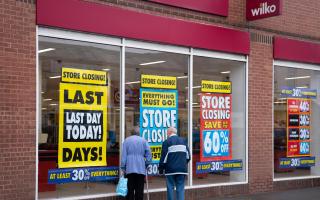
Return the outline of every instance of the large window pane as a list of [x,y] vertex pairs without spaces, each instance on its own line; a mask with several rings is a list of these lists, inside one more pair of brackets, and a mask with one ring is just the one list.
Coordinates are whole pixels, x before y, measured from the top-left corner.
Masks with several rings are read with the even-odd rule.
[[320,174],[320,167],[314,163],[319,163],[319,148],[320,136],[317,132],[320,120],[319,107],[319,99],[317,92],[320,88],[320,72],[312,70],[300,69],[276,66],[274,68],[274,178],[290,178],[306,176],[315,176]]
[[[134,126],[142,127],[143,121],[140,120],[140,105],[141,101],[139,98],[139,93],[141,82],[141,75],[172,76],[177,78],[177,90],[178,94],[177,117],[176,125],[178,130],[178,134],[183,137],[188,138],[188,113],[187,109],[188,99],[188,56],[170,53],[132,48],[126,48],[126,75],[125,73],[126,80],[125,86],[126,90],[125,111],[125,120],[126,137],[130,136]],[[165,178],[163,177],[154,176],[150,177],[149,188],[161,188],[165,187]],[[160,92],[166,89],[148,88],[156,92]],[[166,124],[162,130],[166,131],[168,124]],[[150,146],[154,146],[155,142],[149,142]],[[151,135],[144,137],[147,139],[151,139]],[[176,91],[170,89],[166,91]],[[154,163],[157,163],[154,158]],[[153,171],[156,172],[156,167]],[[166,133],[164,133],[164,134],[166,138]]]
[[[57,198],[107,193],[111,193],[115,191],[115,183],[106,181],[57,184],[48,184],[48,170],[57,168],[58,146],[58,135],[61,124],[59,124],[59,85],[61,81],[61,72],[62,68],[67,68],[91,70],[106,71],[108,80],[107,99],[107,105],[101,105],[107,107],[107,159],[107,166],[119,166],[119,142],[120,134],[119,127],[120,123],[119,118],[119,95],[120,77],[119,73],[120,65],[120,48],[112,46],[81,42],[49,38],[45,37],[39,37],[39,63],[41,82],[41,130],[39,134],[39,183],[38,185],[40,198]],[[75,88],[81,90],[81,86],[76,84]]]
[[[225,60],[194,56],[193,73],[193,128],[192,132],[193,136],[193,148],[192,152],[193,160],[193,185],[210,184],[218,183],[239,182],[245,181],[246,176],[245,172],[246,166],[246,130],[245,125],[246,117],[245,100],[246,102],[245,66],[244,62],[231,61]],[[217,85],[231,84],[231,94],[222,94],[224,91],[202,92],[205,81],[215,81]],[[227,162],[235,162],[238,167],[242,164],[242,169],[235,170],[231,165],[224,164]],[[224,86],[211,88],[221,89]],[[201,164],[201,168],[196,164]]]

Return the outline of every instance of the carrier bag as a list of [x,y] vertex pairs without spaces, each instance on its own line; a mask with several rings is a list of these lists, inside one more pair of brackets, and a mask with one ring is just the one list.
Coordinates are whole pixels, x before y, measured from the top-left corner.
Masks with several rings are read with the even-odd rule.
[[117,195],[119,195],[125,197],[127,195],[128,191],[127,185],[128,179],[123,177],[124,176],[120,177],[116,190]]

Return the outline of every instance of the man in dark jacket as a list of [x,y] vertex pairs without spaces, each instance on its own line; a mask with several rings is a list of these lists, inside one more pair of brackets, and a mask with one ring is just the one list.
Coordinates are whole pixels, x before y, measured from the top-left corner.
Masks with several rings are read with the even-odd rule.
[[176,196],[177,200],[184,200],[184,187],[185,177],[187,174],[187,165],[190,160],[190,154],[189,149],[186,143],[185,139],[177,136],[177,129],[173,127],[169,127],[167,133],[168,139],[163,142],[161,156],[159,166],[159,173],[161,174],[165,173],[166,177],[167,191],[167,200],[174,200],[174,187],[176,187]]

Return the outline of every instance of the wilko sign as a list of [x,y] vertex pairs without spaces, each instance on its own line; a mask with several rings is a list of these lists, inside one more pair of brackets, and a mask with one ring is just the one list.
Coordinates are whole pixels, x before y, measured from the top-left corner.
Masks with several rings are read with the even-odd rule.
[[246,12],[247,20],[249,21],[276,16],[281,15],[282,7],[282,0],[247,0],[247,8]]

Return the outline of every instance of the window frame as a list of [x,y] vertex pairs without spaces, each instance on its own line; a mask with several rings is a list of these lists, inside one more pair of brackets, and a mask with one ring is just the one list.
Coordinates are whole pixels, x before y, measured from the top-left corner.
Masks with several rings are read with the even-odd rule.
[[[207,50],[164,44],[141,41],[123,38],[106,36],[59,29],[37,26],[36,29],[36,90],[37,88],[36,97],[36,174],[36,185],[35,189],[36,195],[36,199],[38,199],[38,148],[38,136],[41,129],[41,81],[39,65],[39,57],[38,53],[39,47],[39,36],[47,37],[85,42],[95,43],[105,45],[111,45],[120,47],[120,110],[120,139],[119,143],[123,142],[125,138],[125,98],[123,98],[125,95],[125,64],[126,48],[134,48],[159,51],[187,55],[188,57],[188,96],[189,100],[188,109],[188,128],[189,148],[192,149],[192,115],[193,111],[192,107],[193,97],[193,91],[192,87],[193,83],[193,56],[199,56],[209,58],[238,61],[243,62],[245,69],[245,149],[245,159],[244,163],[245,167],[245,181],[235,182],[218,183],[198,185],[193,185],[192,178],[189,178],[185,189],[207,188],[211,187],[239,185],[248,184],[248,165],[249,161],[248,152],[248,76],[248,67],[249,57],[246,55],[241,55]],[[87,195],[76,197],[79,199],[98,198],[116,196],[116,193],[104,193],[106,194]],[[148,192],[161,192],[166,191],[165,185],[163,188],[151,189]],[[188,168],[189,170],[188,177],[192,177],[192,164],[189,164]],[[62,200],[73,199],[72,197],[63,197]],[[120,144],[120,157],[122,150]],[[190,163],[192,163],[193,158],[191,157]]]
[[272,158],[273,181],[276,182],[284,181],[297,180],[302,180],[309,179],[320,178],[320,175],[316,176],[316,175],[305,176],[287,177],[281,178],[277,178],[275,177],[274,164],[274,93],[275,67],[284,67],[296,69],[312,70],[316,71],[320,71],[320,65],[318,65],[303,63],[289,61],[279,60],[273,60],[273,74],[272,91],[273,89],[272,96],[272,143],[273,147],[272,150],[273,160]]

